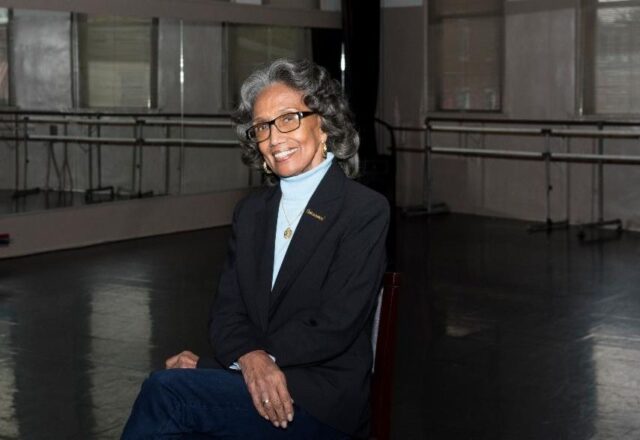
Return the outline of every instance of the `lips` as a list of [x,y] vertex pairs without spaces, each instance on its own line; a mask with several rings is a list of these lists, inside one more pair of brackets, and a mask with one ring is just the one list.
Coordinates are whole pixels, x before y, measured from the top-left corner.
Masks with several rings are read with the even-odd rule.
[[282,150],[275,153],[273,153],[273,158],[274,157],[276,161],[281,162],[279,161],[284,161],[286,160],[294,154],[299,148],[292,148],[290,149]]

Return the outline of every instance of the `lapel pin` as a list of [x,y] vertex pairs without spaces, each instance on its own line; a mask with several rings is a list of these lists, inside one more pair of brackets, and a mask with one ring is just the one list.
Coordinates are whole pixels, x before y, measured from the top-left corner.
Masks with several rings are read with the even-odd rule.
[[310,209],[308,209],[304,212],[308,215],[314,218],[319,221],[324,221],[325,217],[321,215],[316,213]]

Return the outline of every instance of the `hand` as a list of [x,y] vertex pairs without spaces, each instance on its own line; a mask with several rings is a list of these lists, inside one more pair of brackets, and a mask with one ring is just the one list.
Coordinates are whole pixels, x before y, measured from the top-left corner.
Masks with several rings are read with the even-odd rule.
[[293,402],[287,388],[285,375],[267,353],[262,350],[256,350],[241,356],[238,361],[254,405],[261,416],[270,421],[277,427],[286,428],[288,422],[293,421]]
[[165,361],[165,365],[166,369],[181,368],[196,368],[199,357],[195,354],[189,351],[184,351],[169,358]]

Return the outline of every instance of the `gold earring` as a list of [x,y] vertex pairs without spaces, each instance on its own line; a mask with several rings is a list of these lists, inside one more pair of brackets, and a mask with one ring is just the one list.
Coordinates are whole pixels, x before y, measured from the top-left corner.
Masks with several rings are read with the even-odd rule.
[[273,173],[271,169],[268,166],[266,162],[267,161],[263,161],[263,163],[262,167],[266,175],[267,174],[271,174]]
[[322,142],[322,157],[326,159],[328,151],[327,147],[326,142]]

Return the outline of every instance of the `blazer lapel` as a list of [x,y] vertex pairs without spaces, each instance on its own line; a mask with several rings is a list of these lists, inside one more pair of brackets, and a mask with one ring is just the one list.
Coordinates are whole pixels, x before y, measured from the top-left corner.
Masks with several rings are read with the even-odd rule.
[[271,294],[271,303],[270,310],[274,310],[286,294],[286,289],[294,279],[313,253],[331,225],[336,221],[342,204],[343,196],[343,187],[346,177],[338,164],[334,162],[316,189],[308,203],[297,227],[294,235],[286,253]]
[[278,209],[281,197],[281,191],[276,186],[265,201],[264,209],[260,210],[256,215],[255,239],[256,249],[256,261],[258,268],[258,284],[254,295],[262,329],[266,331],[268,323],[268,318],[270,295],[272,282],[276,224],[277,220]]

